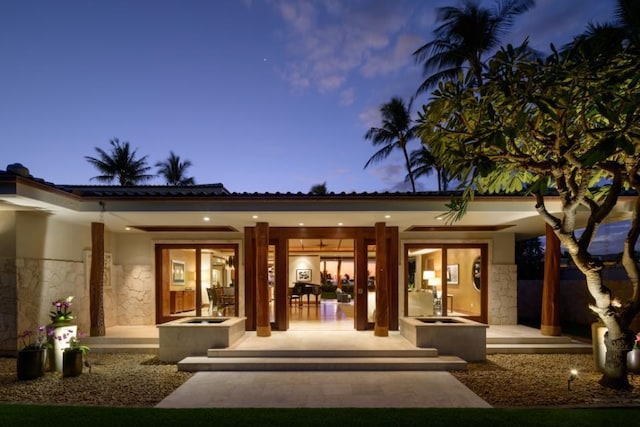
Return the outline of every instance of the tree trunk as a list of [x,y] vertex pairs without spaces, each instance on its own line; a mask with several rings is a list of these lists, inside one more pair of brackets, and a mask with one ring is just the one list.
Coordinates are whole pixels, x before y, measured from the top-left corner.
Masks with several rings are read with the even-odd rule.
[[605,334],[604,341],[606,349],[606,355],[603,376],[598,383],[605,387],[620,390],[630,390],[633,388],[628,381],[627,362],[627,354],[630,350],[625,336],[612,340],[608,332]]
[[[611,291],[602,284],[602,273],[599,267],[594,268],[593,263],[582,260],[580,268],[584,270],[588,288],[596,303],[591,309],[599,316],[607,328],[605,336],[605,344],[606,352],[603,376],[599,382],[604,387],[620,390],[628,390],[632,388],[628,381],[627,362],[627,354],[632,347],[634,334],[627,330],[621,322],[621,318],[611,305]],[[577,266],[580,257],[574,257]]]

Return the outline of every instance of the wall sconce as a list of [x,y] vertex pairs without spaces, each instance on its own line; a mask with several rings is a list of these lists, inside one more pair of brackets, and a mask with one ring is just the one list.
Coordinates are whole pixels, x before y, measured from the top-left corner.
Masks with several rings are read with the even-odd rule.
[[568,390],[569,391],[571,391],[571,384],[577,377],[578,371],[575,369],[571,369],[570,372],[567,384]]

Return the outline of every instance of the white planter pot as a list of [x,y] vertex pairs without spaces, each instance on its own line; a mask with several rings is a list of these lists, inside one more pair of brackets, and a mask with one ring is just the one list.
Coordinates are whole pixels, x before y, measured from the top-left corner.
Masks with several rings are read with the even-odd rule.
[[54,364],[56,372],[63,372],[63,353],[64,349],[69,347],[69,340],[77,335],[77,325],[65,325],[54,327],[54,337],[53,344]]

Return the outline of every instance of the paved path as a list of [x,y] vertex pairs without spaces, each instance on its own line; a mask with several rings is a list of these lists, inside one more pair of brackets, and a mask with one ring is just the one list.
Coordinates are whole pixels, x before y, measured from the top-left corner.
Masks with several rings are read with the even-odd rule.
[[199,372],[156,406],[160,408],[297,408],[348,407],[371,408],[387,407],[402,408],[491,408],[488,404],[447,372]]

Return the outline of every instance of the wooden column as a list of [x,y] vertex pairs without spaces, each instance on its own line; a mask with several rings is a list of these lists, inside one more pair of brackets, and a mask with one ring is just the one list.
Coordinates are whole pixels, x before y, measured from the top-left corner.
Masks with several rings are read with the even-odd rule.
[[271,336],[271,328],[269,318],[268,272],[268,258],[269,230],[268,223],[262,222],[256,224],[255,232],[256,250],[256,260],[255,264],[256,268],[256,290],[257,322],[256,329],[258,337],[266,337]]
[[388,257],[387,244],[386,227],[385,223],[375,223],[376,249],[376,307],[374,335],[384,337],[389,336],[389,291],[388,286],[389,282],[388,267]]
[[542,299],[541,334],[548,336],[561,336],[559,301],[560,303],[560,292],[559,288],[560,280],[560,260],[561,252],[560,241],[551,228],[547,223],[546,228],[546,245],[544,265],[544,275]]
[[256,277],[255,262],[256,258],[255,249],[255,229],[252,227],[245,227],[244,232],[245,237],[244,242],[245,246],[244,251],[244,261],[242,264],[244,265],[245,283],[245,302],[246,330],[256,331],[256,288],[255,284]]
[[89,283],[90,289],[90,336],[104,336],[106,332],[104,320],[103,294],[104,282],[104,223],[100,222],[93,222],[91,226],[92,247],[91,254],[90,281]]

